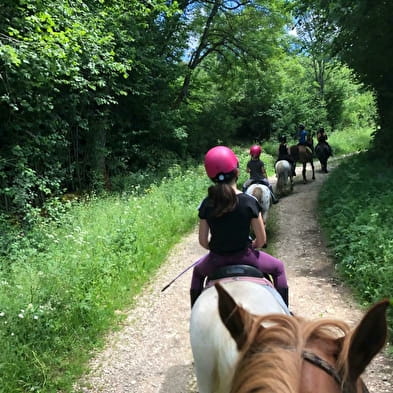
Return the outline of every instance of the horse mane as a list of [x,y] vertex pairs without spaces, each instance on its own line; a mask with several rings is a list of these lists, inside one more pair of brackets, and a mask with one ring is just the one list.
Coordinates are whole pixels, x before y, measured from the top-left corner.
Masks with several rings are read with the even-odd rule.
[[255,187],[253,191],[252,190],[252,195],[260,202],[262,199],[262,191],[260,187]]
[[297,393],[300,383],[301,369],[303,360],[302,353],[308,346],[320,340],[327,341],[335,349],[334,354],[338,358],[336,368],[345,375],[346,371],[347,346],[344,339],[337,340],[338,338],[349,337],[349,326],[344,322],[331,319],[310,321],[297,317],[282,315],[268,315],[255,318],[252,325],[248,324],[249,333],[247,341],[236,369],[233,379],[231,393],[280,393]]

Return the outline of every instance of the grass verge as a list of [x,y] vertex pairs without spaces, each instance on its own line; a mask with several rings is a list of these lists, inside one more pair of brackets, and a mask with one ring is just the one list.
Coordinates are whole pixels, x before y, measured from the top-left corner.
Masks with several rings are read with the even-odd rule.
[[[393,185],[392,168],[386,165],[383,161],[372,159],[368,152],[346,158],[324,184],[319,195],[320,210],[320,222],[329,240],[329,247],[333,250],[337,269],[344,279],[354,290],[361,304],[368,305],[383,298],[390,297],[393,292],[393,241],[391,233],[393,225],[393,212],[391,208],[393,197]],[[388,311],[390,335],[393,333],[393,312],[392,308]]]

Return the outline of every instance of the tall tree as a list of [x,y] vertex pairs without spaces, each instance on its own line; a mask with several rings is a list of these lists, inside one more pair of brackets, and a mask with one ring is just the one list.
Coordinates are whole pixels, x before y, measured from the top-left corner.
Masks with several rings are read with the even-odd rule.
[[284,3],[280,0],[272,1],[256,0],[205,0],[207,1],[192,1],[190,17],[190,40],[192,46],[183,83],[177,99],[177,104],[181,103],[188,95],[192,76],[195,69],[209,56],[213,54],[229,59],[234,56],[245,61],[250,58],[262,61],[270,56],[275,44],[277,44],[286,19],[286,14],[284,10]]
[[333,43],[333,47],[336,54],[360,75],[363,81],[372,87],[376,93],[381,125],[381,129],[377,132],[375,141],[377,147],[386,149],[386,145],[393,149],[393,138],[391,137],[393,130],[393,76],[391,71],[393,66],[393,31],[392,26],[393,2],[386,0],[377,1],[367,0],[359,0],[355,2],[350,0],[307,0],[302,3],[315,10],[323,9],[327,20],[337,33]]

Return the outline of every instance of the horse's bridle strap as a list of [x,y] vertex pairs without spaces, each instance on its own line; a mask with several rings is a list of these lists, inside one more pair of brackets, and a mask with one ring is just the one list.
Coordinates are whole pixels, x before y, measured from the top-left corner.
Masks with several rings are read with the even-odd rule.
[[305,360],[325,371],[328,374],[333,377],[338,384],[341,385],[342,381],[342,379],[333,366],[332,366],[326,361],[315,354],[311,352],[307,351],[303,351],[302,356]]
[[[342,384],[342,378],[338,373],[335,368],[326,361],[315,354],[311,352],[307,351],[303,351],[302,356],[304,360],[318,367],[334,378],[335,380],[342,388],[343,393],[346,393],[348,386]],[[362,389],[363,393],[369,393],[369,390],[362,380]]]

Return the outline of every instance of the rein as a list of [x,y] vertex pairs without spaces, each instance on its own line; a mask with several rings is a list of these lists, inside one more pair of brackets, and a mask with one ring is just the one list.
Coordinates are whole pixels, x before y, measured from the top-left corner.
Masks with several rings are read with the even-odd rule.
[[[329,375],[334,378],[338,385],[342,386],[342,393],[351,393],[343,382],[341,377],[335,368],[326,361],[315,354],[311,352],[307,351],[303,351],[302,356],[304,360],[321,369]],[[362,393],[368,393],[370,392],[362,380]]]

